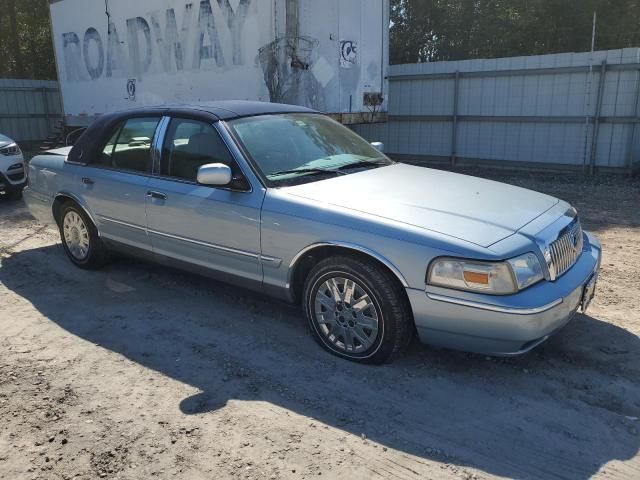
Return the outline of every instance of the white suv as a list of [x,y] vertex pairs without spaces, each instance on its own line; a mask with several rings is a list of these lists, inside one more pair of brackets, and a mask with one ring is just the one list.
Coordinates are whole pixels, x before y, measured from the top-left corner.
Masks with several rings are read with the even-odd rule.
[[0,134],[0,193],[5,192],[10,198],[17,199],[21,198],[22,192],[27,182],[27,170],[23,155],[18,145],[10,138]]

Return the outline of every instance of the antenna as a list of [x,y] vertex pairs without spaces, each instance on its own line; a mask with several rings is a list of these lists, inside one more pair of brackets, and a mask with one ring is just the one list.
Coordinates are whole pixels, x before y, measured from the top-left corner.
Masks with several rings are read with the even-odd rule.
[[589,59],[589,75],[587,76],[585,92],[585,116],[584,139],[584,145],[583,168],[586,169],[586,165],[588,153],[588,137],[590,121],[589,113],[591,102],[591,94],[594,74],[593,65],[593,55],[595,51],[596,42],[597,20],[597,11],[594,9],[591,45],[591,55]]
[[591,52],[595,52],[596,37],[597,17],[597,11],[594,11],[593,18],[592,40],[591,45]]

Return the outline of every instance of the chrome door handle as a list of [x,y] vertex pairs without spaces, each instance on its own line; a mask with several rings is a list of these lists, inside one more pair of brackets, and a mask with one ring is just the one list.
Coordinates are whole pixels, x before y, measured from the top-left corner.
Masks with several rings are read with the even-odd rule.
[[148,191],[146,195],[149,197],[154,199],[165,200],[167,199],[167,195],[161,192],[153,191]]

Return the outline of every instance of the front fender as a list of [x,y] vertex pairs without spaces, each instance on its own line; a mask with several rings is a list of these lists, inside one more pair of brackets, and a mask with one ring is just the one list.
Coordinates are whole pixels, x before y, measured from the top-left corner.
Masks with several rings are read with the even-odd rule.
[[401,271],[388,259],[376,252],[366,247],[349,242],[337,241],[328,241],[311,244],[299,251],[292,259],[289,266],[288,277],[286,287],[290,290],[295,269],[301,259],[306,255],[316,249],[327,247],[336,247],[362,253],[375,259],[385,265],[397,278],[405,288],[409,287],[408,283]]
[[454,254],[482,258],[491,254],[486,249],[458,239],[446,238],[440,235],[432,239],[425,230],[417,227],[390,221],[329,205],[317,204],[288,196],[276,191],[269,191],[263,205],[261,219],[261,254],[282,260],[278,263],[263,264],[264,285],[267,290],[274,293],[285,292],[285,297],[291,298],[292,277],[297,262],[313,249],[333,246],[360,252],[377,260],[392,272],[405,288],[424,288],[426,271],[429,263],[434,257]]

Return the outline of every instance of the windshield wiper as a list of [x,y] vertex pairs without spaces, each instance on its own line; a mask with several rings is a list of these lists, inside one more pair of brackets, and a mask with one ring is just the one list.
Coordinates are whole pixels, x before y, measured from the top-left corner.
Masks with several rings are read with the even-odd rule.
[[340,167],[339,166],[339,170],[346,170],[354,168],[359,168],[371,166],[375,166],[377,167],[390,165],[393,164],[384,159],[378,160],[365,160],[347,164]]
[[284,170],[271,173],[267,176],[278,176],[297,173],[304,173],[323,174],[330,173],[338,175],[346,175],[345,169],[346,170],[354,168],[359,168],[371,166],[377,166],[375,167],[391,165],[393,163],[385,159],[381,159],[377,160],[372,160],[360,161],[344,165],[341,166],[335,169],[325,168],[303,168]]
[[275,176],[280,176],[289,174],[300,173],[305,173],[324,174],[326,173],[340,175],[344,175],[347,174],[339,170],[334,169],[312,168],[303,168],[299,169],[293,169],[274,172],[267,175],[268,177]]

